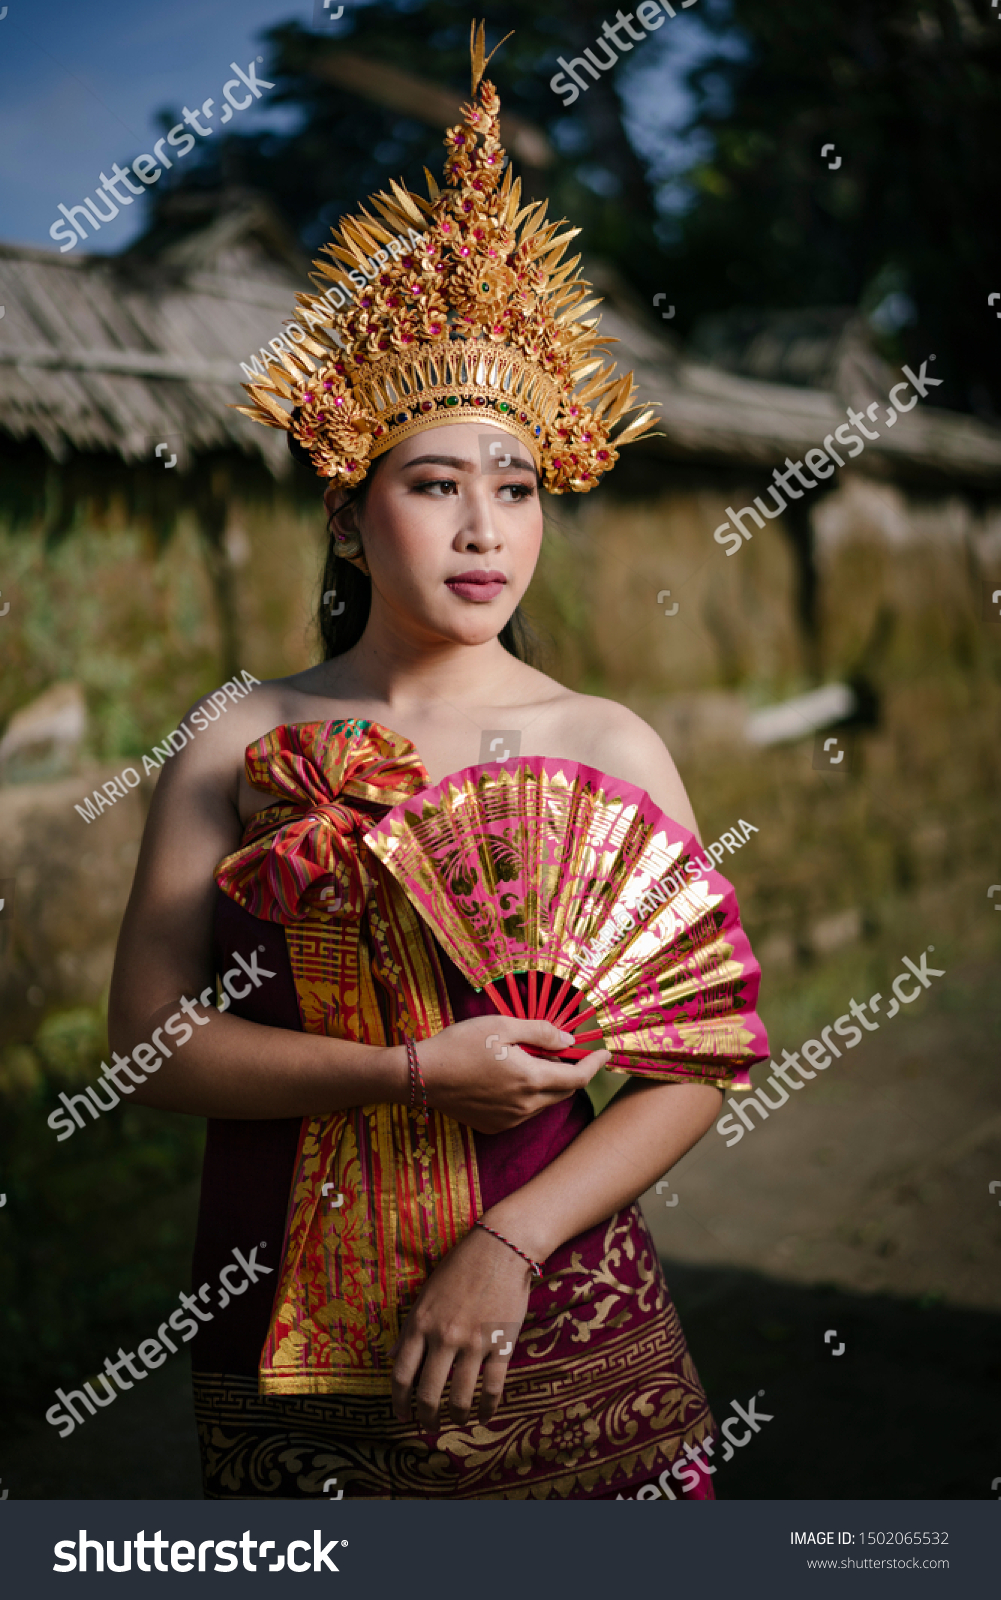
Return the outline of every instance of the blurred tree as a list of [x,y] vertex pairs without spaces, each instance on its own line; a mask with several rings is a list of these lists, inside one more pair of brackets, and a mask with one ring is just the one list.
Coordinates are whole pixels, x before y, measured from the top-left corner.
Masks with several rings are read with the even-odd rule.
[[[931,402],[995,418],[1001,411],[998,320],[986,299],[1001,283],[988,248],[988,218],[996,211],[993,142],[1001,100],[1001,13],[978,0],[813,0],[702,0],[697,11],[684,9],[566,107],[549,86],[559,61],[593,46],[611,12],[606,0],[555,0],[542,11],[523,0],[494,0],[475,9],[486,17],[488,49],[514,28],[490,70],[502,93],[504,111],[526,123],[529,142],[515,158],[528,195],[550,195],[552,215],[572,218],[586,253],[613,261],[646,301],[667,287],[683,334],[705,315],[740,307],[862,306],[891,361],[937,359]],[[245,186],[267,191],[310,253],[326,240],[330,224],[396,175],[424,193],[423,165],[440,174],[443,89],[467,98],[469,16],[451,0],[378,0],[351,8],[328,37],[290,23],[271,30],[265,74],[277,84],[268,101],[299,113],[289,130],[214,138],[199,145],[198,165],[179,168],[149,193],[156,214],[148,245],[197,217],[197,207],[178,213],[176,191]],[[694,165],[665,179],[664,151],[687,147]],[[526,165],[533,135],[543,152]],[[373,81],[373,62],[382,67],[382,87]]]
[[[712,134],[712,153],[686,175],[689,205],[669,228],[672,294],[689,319],[730,306],[861,305],[887,343],[886,354],[916,364],[936,352],[934,376],[945,381],[928,400],[995,420],[1001,412],[1001,330],[987,295],[1001,288],[1001,265],[989,237],[999,198],[995,146],[1001,115],[1001,15],[981,0],[816,0],[735,0],[699,10],[717,45],[687,76],[695,100],[690,125]],[[735,26],[746,43],[738,58],[732,47]]]
[[[289,23],[267,33],[271,52],[259,73],[277,83],[268,104],[292,106],[301,114],[291,131],[229,136],[199,145],[199,165],[171,173],[175,189],[247,186],[268,192],[310,252],[326,241],[332,224],[395,176],[425,195],[424,164],[441,180],[445,115],[458,116],[458,103],[469,98],[469,13],[448,0],[378,0],[377,4],[351,9],[330,38]],[[487,71],[500,88],[504,111],[535,130],[540,166],[525,163],[530,138],[515,157],[526,195],[551,197],[551,215],[572,217],[587,251],[632,264],[641,281],[663,255],[653,230],[657,212],[644,164],[625,134],[613,74],[600,77],[567,114],[549,84],[561,55],[592,45],[608,12],[607,0],[557,0],[541,12],[525,0],[504,0],[475,8],[486,19],[488,51],[513,28],[514,32]],[[382,91],[403,88],[396,106],[374,102],[368,73],[358,69],[357,57],[393,68]],[[161,184],[149,195],[155,206],[153,240],[171,215],[171,191]],[[407,110],[406,84],[393,83],[394,72],[424,83],[426,116],[420,116],[421,97],[415,93]],[[432,90],[451,87],[454,110],[451,114]],[[324,70],[343,56],[348,62],[332,82]]]

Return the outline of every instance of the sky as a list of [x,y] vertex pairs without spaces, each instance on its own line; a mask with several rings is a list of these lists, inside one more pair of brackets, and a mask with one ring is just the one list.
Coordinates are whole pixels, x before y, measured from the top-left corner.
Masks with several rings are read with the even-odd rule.
[[[5,242],[57,249],[49,228],[60,220],[59,203],[72,207],[99,188],[100,174],[149,150],[162,132],[156,113],[166,107],[196,111],[211,96],[216,129],[225,108],[222,86],[232,79],[231,61],[245,72],[258,55],[268,55],[261,36],[267,28],[292,20],[334,36],[344,29],[316,18],[324,0],[172,0],[168,6],[135,0],[8,0],[0,29],[0,233]],[[620,90],[628,92],[630,137],[662,178],[686,162],[686,147],[673,139],[672,126],[682,121],[687,103],[675,80],[677,69],[705,47],[706,36],[696,13],[687,12],[647,40],[641,53],[615,70]],[[145,206],[133,202],[90,238],[87,251],[118,253],[142,230]],[[269,106],[266,94],[229,120],[229,128],[287,127],[295,109]],[[232,91],[235,100],[246,96],[243,88]]]
[[[312,25],[313,0],[171,0],[167,5],[131,0],[7,0],[7,15],[0,22],[0,236],[6,242],[58,248],[48,234],[60,201],[70,207],[99,187],[99,173],[149,150],[160,133],[156,113],[165,106],[198,108],[211,96],[219,119],[223,84],[232,78],[231,60],[244,70],[262,53],[261,30],[292,19]],[[95,235],[90,249],[117,253],[141,230],[143,207],[135,203]],[[267,95],[231,120],[230,127],[287,126],[288,109],[267,109]]]

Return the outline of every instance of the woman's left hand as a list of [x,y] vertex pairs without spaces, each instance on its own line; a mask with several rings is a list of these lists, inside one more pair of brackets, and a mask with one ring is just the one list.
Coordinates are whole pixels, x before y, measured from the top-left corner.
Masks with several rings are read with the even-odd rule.
[[469,1419],[477,1377],[483,1365],[483,1383],[479,1409],[479,1422],[487,1423],[500,1405],[509,1361],[527,1310],[531,1279],[530,1269],[515,1252],[483,1230],[475,1227],[441,1262],[425,1283],[390,1353],[395,1356],[392,1389],[394,1415],[403,1423],[411,1419],[411,1393],[416,1377],[416,1412],[419,1423],[427,1429],[437,1427],[443,1390],[451,1372],[449,1413],[453,1422],[462,1426]]

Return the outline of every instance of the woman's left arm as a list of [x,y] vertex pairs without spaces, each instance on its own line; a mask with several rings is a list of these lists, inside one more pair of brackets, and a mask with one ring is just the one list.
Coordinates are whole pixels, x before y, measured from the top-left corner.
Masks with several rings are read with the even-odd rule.
[[[633,1077],[599,1116],[549,1167],[493,1208],[484,1220],[510,1236],[538,1260],[562,1243],[634,1201],[704,1135],[720,1111],[722,1092],[707,1084],[659,1082]],[[667,816],[698,836],[696,821],[681,778],[663,742],[647,724],[616,702],[579,698],[588,719],[586,731],[590,764],[645,789]]]
[[602,1113],[548,1167],[490,1209],[482,1219],[517,1244],[535,1260],[543,1261],[561,1244],[631,1204],[703,1137],[721,1110],[722,1092],[711,1085],[692,1083],[664,1083],[633,1077]]
[[[586,1129],[549,1166],[488,1210],[482,1219],[533,1261],[543,1261],[561,1244],[633,1202],[704,1135],[721,1106],[721,1091],[705,1084],[663,1083],[633,1079]],[[409,1420],[413,1388],[418,1420],[427,1429],[435,1428],[445,1384],[451,1378],[449,1409],[453,1422],[465,1425],[472,1409],[475,1386],[482,1366],[483,1380],[478,1419],[487,1424],[501,1402],[511,1350],[527,1311],[531,1276],[522,1256],[476,1226],[433,1270],[407,1317],[394,1349],[393,1404],[399,1421]]]

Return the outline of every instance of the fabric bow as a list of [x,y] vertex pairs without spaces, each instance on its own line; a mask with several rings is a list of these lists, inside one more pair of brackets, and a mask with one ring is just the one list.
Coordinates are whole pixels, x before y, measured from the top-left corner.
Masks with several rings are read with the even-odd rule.
[[276,798],[247,822],[240,849],[220,861],[214,876],[221,890],[254,916],[287,925],[322,909],[338,916],[360,918],[367,898],[371,873],[362,837],[372,821],[372,805],[389,808],[428,786],[428,776],[411,741],[374,723],[354,719],[277,727],[247,748],[244,767],[249,785]]

